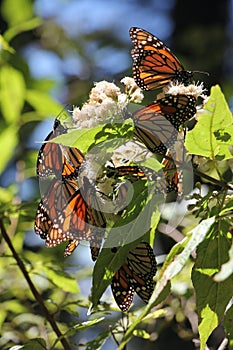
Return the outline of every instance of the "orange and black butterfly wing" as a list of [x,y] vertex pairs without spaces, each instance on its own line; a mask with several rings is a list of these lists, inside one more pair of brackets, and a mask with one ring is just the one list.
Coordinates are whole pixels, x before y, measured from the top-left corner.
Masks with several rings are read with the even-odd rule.
[[40,149],[38,154],[37,165],[37,175],[40,177],[47,177],[51,175],[57,175],[61,176],[63,165],[63,156],[59,144],[48,142],[54,138],[68,131],[63,127],[58,119],[55,119],[53,129],[46,138],[44,143]]
[[147,178],[145,174],[138,166],[133,166],[127,165],[125,166],[118,166],[120,167],[108,166],[106,168],[106,173],[107,177],[109,177],[120,178],[118,177],[128,178],[133,181],[133,180],[137,179],[135,180],[141,179],[146,180]]
[[61,149],[64,156],[62,174],[62,176],[64,176],[67,178],[72,178],[77,177],[80,169],[81,164],[83,163],[84,157],[84,156],[80,150],[74,147],[70,147],[64,146],[61,145]]
[[134,61],[133,70],[135,80],[138,86],[144,90],[152,90],[160,88],[168,84],[172,80],[176,80],[180,82],[184,82],[193,76],[192,72],[185,70],[175,55],[171,52],[169,48],[164,45],[163,42],[145,30],[134,27],[133,26],[130,30],[130,37],[135,47],[132,51],[132,57]]
[[89,240],[92,259],[93,261],[97,260],[105,231],[106,224],[106,220],[105,216],[103,212],[104,208],[101,208],[101,203],[100,192],[96,189],[95,185],[91,183],[87,177],[83,177],[83,187],[84,195],[87,207],[87,218],[89,226],[89,230],[86,239]]
[[173,145],[177,137],[177,131],[166,118],[165,116],[157,112],[157,102],[142,108],[134,113],[132,117],[134,122],[135,129],[134,130],[134,136],[148,148],[151,152],[160,154],[165,155],[168,148]]
[[[64,241],[71,240],[81,240],[85,239],[86,235],[87,228],[86,219],[86,206],[85,202],[82,197],[80,190],[75,188],[73,194],[67,199],[66,204],[63,209],[58,212],[58,216],[53,222],[53,224],[46,239],[46,243],[47,247],[53,247],[59,244]],[[68,247],[67,252],[70,251]]]
[[115,300],[120,309],[124,312],[128,311],[129,307],[130,307],[133,300],[134,293],[134,289],[132,285],[129,280],[129,273],[132,273],[131,272],[126,264],[123,264],[120,269],[116,271],[116,272],[112,279],[111,286],[112,292]]
[[132,272],[138,276],[148,279],[154,276],[156,272],[157,268],[156,267],[156,262],[153,250],[148,242],[140,242],[135,248],[128,253],[126,261],[127,261],[127,264]]
[[[52,226],[54,221],[57,218],[58,214],[66,203],[68,194],[66,194],[67,190],[62,181],[55,179],[53,179],[50,183],[48,187],[42,197],[37,210],[35,224],[34,228],[36,233],[39,234],[42,239],[46,239],[49,232]],[[65,192],[63,195],[63,190]]]
[[166,192],[167,193],[168,193],[172,192],[177,193],[178,197],[181,197],[183,193],[183,184],[182,180],[183,178],[182,174],[183,175],[181,170],[179,170],[179,167],[174,160],[170,151],[168,151],[165,158],[161,161],[164,166],[163,171],[165,184]]
[[64,257],[70,256],[77,247],[79,244],[80,243],[79,240],[75,239],[72,240],[71,239],[65,249],[64,253]]
[[133,250],[129,251],[127,258],[127,265],[131,273],[128,273],[128,278],[138,296],[145,302],[148,302],[153,292],[155,285],[153,278],[157,270],[156,266],[156,262],[153,250],[150,245],[146,242],[140,242]]
[[130,282],[132,285],[135,291],[142,300],[147,304],[153,292],[155,287],[155,283],[152,278],[148,279],[140,277],[133,273],[132,272],[132,276],[129,277]]
[[163,114],[170,123],[179,131],[179,127],[194,116],[196,112],[196,99],[195,97],[191,95],[186,95],[180,94],[178,95],[167,95],[167,96],[156,101],[155,100],[155,104],[157,104],[156,109],[158,109],[161,111],[159,113]]
[[39,235],[41,239],[46,239],[48,233],[53,223],[49,215],[49,211],[46,208],[43,203],[43,200],[41,200],[38,206],[37,212],[36,213],[36,217],[34,227],[35,233]]
[[66,207],[69,202],[70,198],[77,189],[77,184],[75,180],[66,180],[68,179],[57,180],[55,177],[51,182],[48,190],[44,194],[40,203],[39,204],[36,216],[35,225],[35,232],[40,235],[41,239],[46,239],[46,246],[50,247],[55,246],[59,244],[63,241],[67,241],[73,237],[68,234],[65,234],[60,228],[57,224],[59,220],[61,214]]
[[196,112],[196,106],[195,108],[196,101],[195,97],[191,96],[181,95],[173,96],[175,95],[171,95],[158,100],[151,104],[136,111],[132,116],[135,127],[134,135],[152,152],[164,155],[166,154],[167,149],[173,146],[177,138],[179,127],[192,117],[193,117]]

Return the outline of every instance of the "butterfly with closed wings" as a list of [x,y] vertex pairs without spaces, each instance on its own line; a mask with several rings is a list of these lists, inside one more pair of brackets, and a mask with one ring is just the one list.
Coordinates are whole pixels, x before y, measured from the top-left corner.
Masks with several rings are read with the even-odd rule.
[[155,285],[153,278],[156,272],[156,262],[153,250],[150,245],[146,242],[140,242],[133,250],[129,251],[125,262],[116,272],[112,279],[111,286],[112,292],[115,300],[120,309],[124,312],[128,310],[132,302],[135,291],[143,301],[147,303],[152,295]]

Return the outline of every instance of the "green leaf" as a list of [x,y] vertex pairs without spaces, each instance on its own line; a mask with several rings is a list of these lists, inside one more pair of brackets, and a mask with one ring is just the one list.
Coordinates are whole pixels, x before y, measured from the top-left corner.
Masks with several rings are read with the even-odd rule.
[[198,121],[193,130],[190,131],[186,136],[185,146],[191,154],[195,154],[209,158],[213,160],[218,156],[218,160],[233,158],[229,148],[233,143],[233,135],[232,114],[227,104],[224,96],[219,86],[216,86],[211,88],[211,94],[204,108],[205,113],[198,113]]
[[2,150],[1,155],[0,169],[0,173],[4,170],[7,164],[12,157],[13,154],[18,141],[18,131],[15,126],[10,126],[6,128],[0,133],[0,149]]
[[1,306],[2,310],[6,310],[15,314],[21,314],[26,313],[27,309],[26,306],[21,304],[20,300],[7,300],[3,302],[1,302]]
[[8,349],[11,350],[20,350],[18,349],[27,350],[44,350],[48,347],[46,347],[46,343],[44,339],[40,338],[36,338],[36,339],[31,340],[26,344],[22,346],[14,346]]
[[50,96],[47,94],[37,90],[27,90],[26,95],[26,99],[28,103],[32,106],[40,113],[44,115],[49,115],[49,114],[55,117],[60,113],[62,112],[64,108]]
[[103,126],[99,126],[91,129],[80,129],[73,131],[70,132],[66,134],[61,135],[51,140],[53,142],[64,145],[64,146],[75,147],[82,150],[82,152],[86,153],[91,144],[95,143],[96,134],[100,132],[102,130]]
[[40,17],[35,17],[31,19],[21,23],[15,25],[8,29],[4,34],[4,38],[8,41],[10,42],[15,36],[23,32],[32,30],[40,26],[43,22]]
[[[109,336],[109,330],[108,330],[104,332],[103,332],[96,336],[93,340],[86,343],[85,345],[85,349],[88,350],[101,350],[102,348],[102,347]],[[83,344],[79,344],[80,347]]]
[[232,297],[232,290],[233,280],[232,275],[227,279],[219,283],[213,280],[213,275],[220,270],[222,264],[226,262],[228,258],[228,252],[231,242],[224,233],[225,229],[224,230],[225,224],[220,223],[213,226],[211,231],[207,238],[198,246],[196,262],[193,268],[192,277],[193,284],[196,292],[197,307],[199,322],[199,329],[201,346],[200,349],[204,350],[209,336],[222,320],[226,307]]
[[233,245],[232,245],[229,251],[229,260],[221,266],[221,268],[219,272],[214,276],[214,280],[217,282],[220,282],[226,279],[232,274],[233,274]]
[[154,170],[156,172],[163,168],[163,165],[155,158],[157,157],[152,157],[148,158],[142,162],[140,162],[140,166],[141,166]]
[[150,313],[142,319],[144,320],[142,321],[148,321],[146,320],[150,321],[151,319],[155,319],[165,317],[167,313],[168,312],[164,309],[159,309],[157,310],[156,310]]
[[89,129],[79,129],[57,137],[52,140],[52,142],[62,144],[66,146],[75,147],[81,149],[85,153],[91,150],[92,153],[100,154],[104,154],[109,153],[113,151],[121,145],[126,143],[129,139],[132,132],[132,126],[127,123],[120,124],[122,125],[114,124],[110,124],[102,125]]
[[150,334],[144,330],[142,329],[137,329],[139,330],[134,330],[133,333],[133,335],[144,339],[150,339]]
[[9,44],[1,34],[0,36],[0,45],[1,49],[0,50],[4,50],[12,54],[16,53],[15,52],[14,48],[9,45]]
[[18,121],[22,108],[23,108],[26,90],[23,75],[17,70],[9,66],[3,66],[1,69],[0,80],[1,96],[0,94],[1,102],[2,112],[5,119],[8,123],[10,123]]
[[219,214],[219,216],[224,216],[222,215],[226,214],[226,212],[229,212],[233,210],[233,199],[229,200],[226,204],[222,209]]
[[71,277],[66,273],[63,271],[53,269],[52,266],[51,266],[45,265],[47,266],[42,266],[42,269],[46,272],[47,276],[48,279],[58,287],[67,292],[74,293],[79,293],[78,285],[75,279]]
[[6,319],[8,314],[9,314],[9,311],[8,310],[3,308],[4,307],[1,307],[0,320],[0,328],[2,329],[3,324],[5,320]]
[[118,219],[116,223],[109,232],[108,237],[105,243],[105,247],[110,247],[121,246],[133,242],[138,239],[144,236],[144,234],[150,230],[151,226],[156,227],[160,218],[160,214],[157,210],[157,205],[161,197],[156,195],[151,194],[146,191],[144,181],[137,181],[137,183],[133,184],[134,195],[126,210],[122,216]]
[[[149,234],[144,231],[150,231],[151,218],[152,214],[155,210],[157,201],[155,197],[150,198],[149,196],[146,202],[143,196],[142,188],[139,188],[136,196],[137,200],[132,200],[135,206],[134,211],[129,207],[128,216],[118,220],[116,225],[111,229],[106,240],[103,248],[94,267],[93,275],[92,296],[92,303],[95,308],[104,291],[111,282],[113,276],[116,270],[119,269],[125,260],[128,252],[136,246],[138,242],[146,241],[149,242],[150,240]],[[159,220],[159,212],[157,218],[157,224]],[[117,247],[117,252],[113,248]],[[145,206],[142,205],[144,200]]]
[[233,305],[231,305],[231,306],[227,311],[224,318],[224,327],[226,336],[228,340],[228,350],[233,349]]
[[104,317],[100,317],[102,318],[97,318],[93,320],[89,321],[87,321],[80,323],[77,324],[72,327],[73,328],[76,330],[78,330],[82,331],[87,329],[88,328],[101,322],[104,320]]
[[[203,221],[187,235],[189,237],[185,237],[184,240],[176,244],[171,250],[167,257],[161,270],[160,276],[156,285],[155,290],[150,300],[149,304],[154,304],[168,282],[179,273],[186,263],[191,254],[195,249],[203,240],[209,231],[209,230],[215,219],[214,217]],[[179,253],[180,249],[183,252]]]
[[[148,303],[141,314],[137,316],[137,320],[133,323],[131,325],[127,331],[118,349],[119,350],[123,349],[131,337],[134,330],[144,317],[148,315],[153,306],[161,302],[161,295],[163,294],[164,299],[168,295],[170,286],[170,279],[173,277],[181,270],[188,258],[191,253],[195,248],[205,237],[209,231],[214,222],[214,217],[202,221],[192,232],[191,237],[185,239],[180,243],[173,247],[174,251],[170,253],[168,258],[171,263],[167,265],[165,261],[166,269],[162,271],[154,291]],[[181,249],[182,251],[179,255],[175,257],[175,256]]]
[[2,13],[4,17],[7,21],[11,27],[17,24],[22,23],[26,20],[30,19],[33,15],[33,8],[32,4],[30,0],[20,0],[16,1],[12,0],[6,0],[8,1],[3,1],[2,8],[1,6]]

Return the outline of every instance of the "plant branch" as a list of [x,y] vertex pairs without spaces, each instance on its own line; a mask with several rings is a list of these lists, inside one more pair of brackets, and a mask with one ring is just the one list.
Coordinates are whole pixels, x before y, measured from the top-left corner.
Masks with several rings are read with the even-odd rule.
[[40,294],[33,283],[29,275],[23,262],[16,251],[13,246],[10,238],[8,235],[6,230],[2,219],[0,219],[0,229],[2,233],[2,235],[11,251],[13,256],[17,263],[19,268],[24,276],[28,284],[31,291],[39,305],[44,315],[48,321],[62,344],[64,349],[67,350],[71,350],[70,346],[58,327],[56,322],[45,305],[43,300]]

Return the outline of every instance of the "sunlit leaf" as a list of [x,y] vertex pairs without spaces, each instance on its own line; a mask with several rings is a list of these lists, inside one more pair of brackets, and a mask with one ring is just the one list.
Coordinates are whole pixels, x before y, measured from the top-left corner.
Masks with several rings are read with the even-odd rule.
[[232,297],[232,290],[233,280],[232,276],[221,282],[214,281],[213,276],[228,259],[228,252],[231,242],[224,232],[224,225],[214,225],[211,232],[205,240],[198,246],[196,262],[195,263],[192,274],[192,280],[196,293],[197,307],[199,322],[199,329],[201,345],[201,350],[204,350],[208,338],[212,331],[218,326],[222,319],[227,305]]
[[7,310],[8,312],[10,311],[14,313],[15,314],[25,313],[27,310],[26,306],[21,304],[20,300],[7,300],[1,303],[2,310]]
[[13,0],[6,0],[8,1],[4,1],[2,6],[1,9],[4,17],[8,22],[10,26],[13,26],[17,24],[22,23],[26,20],[30,19],[33,15],[33,8],[32,4],[30,0],[19,0],[16,2]]
[[232,154],[230,151],[230,147],[233,143],[233,121],[232,114],[228,106],[219,86],[214,86],[211,90],[211,94],[204,108],[204,112],[198,114],[198,121],[195,127],[186,136],[185,145],[189,152],[189,153],[203,156],[212,159],[216,158],[220,160],[232,158]]
[[69,276],[67,273],[59,271],[60,270],[54,270],[51,266],[45,265],[47,266],[43,266],[43,268],[45,271],[49,280],[55,284],[58,287],[62,288],[64,291],[72,293],[77,293],[79,292],[78,285],[75,279]]
[[4,170],[7,164],[12,157],[13,154],[18,141],[18,133],[17,129],[13,126],[10,126],[6,128],[0,133],[0,149],[2,150],[1,155],[0,169],[0,173]]
[[213,216],[212,218],[202,221],[198,226],[193,229],[183,241],[176,244],[171,250],[167,257],[161,270],[161,274],[156,286],[155,291],[150,301],[151,303],[155,302],[160,293],[163,289],[167,282],[171,280],[175,276],[179,273],[186,263],[191,254],[196,248],[203,240],[209,231],[209,230],[215,219]]
[[23,32],[32,30],[38,27],[43,23],[41,19],[39,17],[35,17],[31,19],[21,23],[15,25],[9,28],[4,34],[5,39],[10,42],[15,36]]
[[228,212],[232,211],[233,209],[233,199],[232,199],[228,201],[224,206],[220,212],[219,215],[222,216]]
[[150,334],[144,330],[142,329],[138,329],[133,331],[133,335],[144,339],[150,339]]
[[104,319],[104,317],[100,317],[90,321],[86,321],[75,325],[72,327],[76,330],[82,331],[85,330],[90,327],[97,324],[102,322]]
[[8,349],[11,350],[45,350],[46,348],[46,343],[44,339],[40,338],[36,338],[36,339],[31,340],[26,344],[22,346],[14,346]]
[[15,52],[14,48],[9,45],[9,44],[1,34],[0,37],[0,51],[3,50],[7,51],[12,54],[16,53]]
[[153,170],[156,172],[163,168],[162,164],[154,157],[151,157],[146,159],[142,162],[140,162],[140,165]]
[[132,133],[132,126],[126,123],[119,126],[114,124],[110,124],[102,125],[88,129],[81,129],[75,130],[63,135],[56,137],[51,142],[60,143],[66,146],[75,147],[81,149],[85,154],[89,149],[93,153],[102,153],[111,152],[121,145],[125,143],[129,138]]
[[[192,232],[191,237],[176,245],[174,249],[175,253],[181,252],[176,258],[172,252],[169,256],[170,261],[172,256],[174,256],[174,260],[168,265],[166,264],[167,268],[163,272],[155,287],[155,289],[148,303],[140,315],[138,316],[136,321],[131,324],[124,337],[119,347],[119,350],[123,349],[131,337],[133,332],[142,320],[143,318],[147,316],[151,309],[154,305],[161,302],[161,294],[164,294],[164,298],[168,295],[170,279],[176,275],[182,268],[187,260],[190,254],[205,237],[209,231],[214,222],[214,217],[202,221]],[[176,247],[181,244],[182,246]]]
[[55,118],[60,113],[61,113],[64,107],[62,106],[57,102],[50,96],[47,94],[37,90],[27,90],[26,95],[26,99],[28,103],[32,106],[40,113],[44,115],[48,114],[47,115]]
[[160,318],[164,317],[167,313],[168,312],[164,309],[158,309],[160,310],[156,310],[150,313],[142,319],[144,320],[142,321],[146,321],[148,320]]
[[229,260],[221,266],[221,270],[214,276],[214,279],[216,282],[220,282],[226,279],[232,274],[233,274],[233,244],[229,251]]
[[20,113],[24,104],[26,90],[23,76],[21,72],[9,66],[3,66],[1,69],[0,79],[1,95],[1,102],[2,112],[5,119],[8,123],[15,122],[19,119]]
[[53,142],[64,145],[65,146],[75,147],[81,149],[83,153],[87,152],[87,151],[91,144],[95,142],[95,138],[97,133],[98,133],[102,130],[102,126],[100,126],[90,129],[79,129],[74,131],[70,131],[69,133],[61,135],[53,139],[52,142]]

